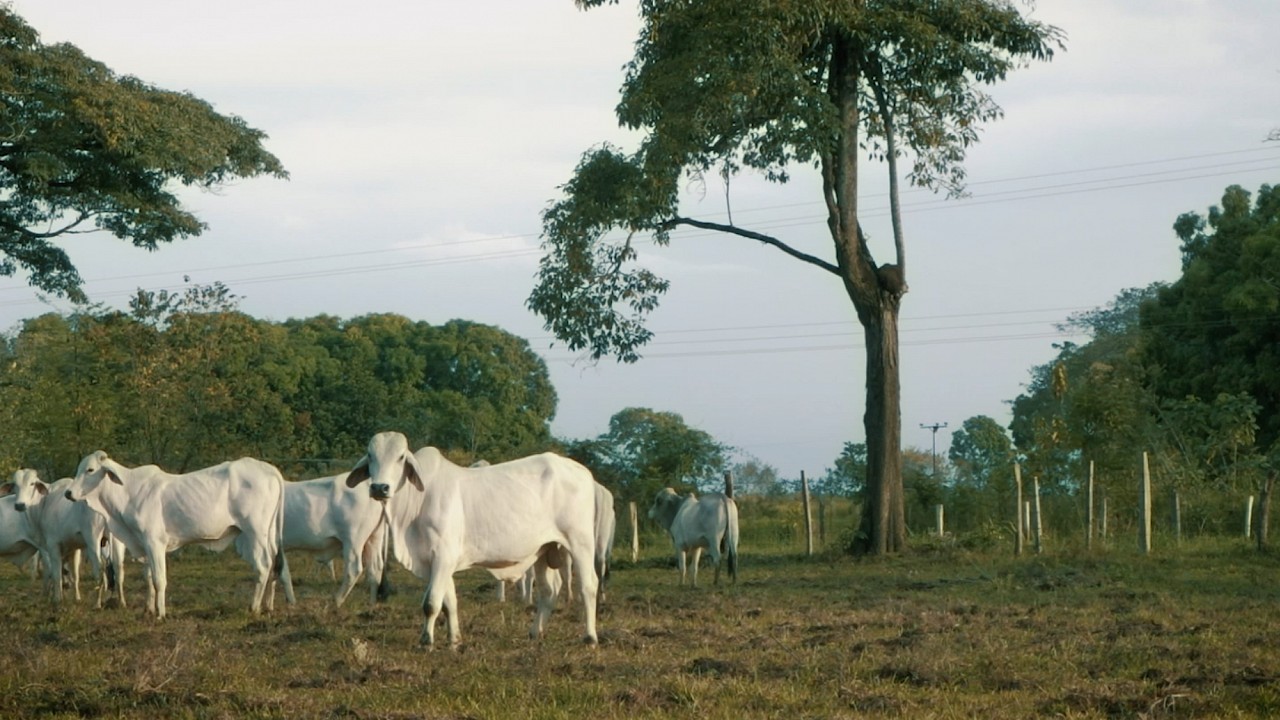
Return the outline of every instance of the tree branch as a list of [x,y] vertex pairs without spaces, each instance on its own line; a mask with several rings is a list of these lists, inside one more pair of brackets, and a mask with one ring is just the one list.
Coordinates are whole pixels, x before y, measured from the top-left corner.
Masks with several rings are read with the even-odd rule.
[[728,225],[703,221],[677,216],[662,224],[668,228],[679,225],[686,225],[703,229],[729,233],[758,241],[764,244],[772,246],[797,259],[816,266],[838,276],[843,275],[837,266],[822,259],[797,250],[775,238],[755,232]]

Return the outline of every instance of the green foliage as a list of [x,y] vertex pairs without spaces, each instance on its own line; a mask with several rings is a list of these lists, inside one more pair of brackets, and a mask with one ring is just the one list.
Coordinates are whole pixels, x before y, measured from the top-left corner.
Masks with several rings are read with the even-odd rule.
[[981,415],[969,418],[952,434],[948,456],[954,471],[949,505],[954,508],[953,517],[965,525],[973,527],[1007,516],[1014,505],[1014,495],[1012,467],[1015,459],[1011,440],[1007,431],[989,416]]
[[1151,386],[1161,399],[1179,401],[1192,397],[1209,404],[1220,396],[1249,397],[1256,403],[1257,445],[1262,451],[1272,447],[1280,436],[1280,326],[1274,321],[1280,307],[1280,187],[1262,186],[1251,203],[1250,193],[1235,185],[1224,192],[1221,206],[1212,207],[1207,215],[1183,214],[1174,225],[1183,253],[1183,277],[1161,290],[1142,310],[1142,356],[1150,368]]
[[833,467],[827,469],[825,474],[815,485],[815,491],[829,495],[852,498],[861,494],[866,483],[867,448],[865,443],[846,442],[839,456],[835,459]]
[[190,470],[248,454],[270,460],[295,473],[314,477],[351,462],[375,432],[397,428],[417,443],[435,445],[463,463],[482,457],[495,462],[548,449],[556,399],[544,363],[521,339],[489,326],[456,320],[439,327],[393,315],[368,316],[347,321],[324,316],[280,324],[255,320],[235,310],[239,299],[217,284],[193,287],[180,294],[139,292],[127,313],[87,307],[68,317],[51,314],[29,320],[6,341],[0,359],[0,416],[14,418],[0,444],[0,456],[54,478],[70,473],[86,451],[105,449],[128,463],[155,463],[174,471]]
[[[1139,307],[1159,290],[1157,284],[1146,288],[1124,290],[1108,306],[1071,316],[1062,328],[1086,332],[1091,338],[1086,344],[1063,343],[1055,360],[1033,369],[1027,391],[1013,401],[1012,437],[1023,458],[1024,477],[1038,476],[1047,493],[1075,493],[1088,475],[1088,463],[1093,461],[1097,479],[1132,477],[1143,450],[1151,450],[1159,444],[1161,430],[1155,419],[1156,404],[1146,385],[1147,370],[1139,355]],[[1127,483],[1120,488],[1122,495],[1133,492]]]
[[727,464],[727,448],[704,431],[688,426],[679,414],[632,407],[618,412],[610,420],[608,431],[595,440],[570,445],[569,454],[587,465],[601,482],[610,488],[620,501],[636,501],[640,507],[646,508],[656,494],[665,487],[675,488],[679,492],[706,489],[723,490],[719,484]]
[[[572,350],[585,349],[594,359],[610,354],[630,363],[651,336],[642,323],[669,285],[646,269],[634,267],[636,252],[631,240],[636,233],[649,233],[658,245],[666,244],[673,226],[693,222],[678,216],[678,191],[682,175],[697,178],[715,170],[727,180],[745,168],[784,183],[795,167],[823,167],[836,250],[857,246],[845,259],[860,266],[844,279],[869,291],[876,266],[856,226],[856,215],[838,217],[837,206],[855,207],[857,148],[860,141],[874,157],[897,156],[905,146],[916,154],[910,179],[920,185],[960,190],[965,149],[976,141],[979,124],[999,116],[999,108],[980,89],[1029,59],[1049,59],[1062,40],[1059,30],[1024,18],[1007,2],[955,0],[925,4],[896,0],[851,4],[815,0],[787,3],[745,3],[733,0],[675,3],[645,0],[639,4],[643,25],[626,71],[616,115],[621,125],[645,133],[636,151],[630,154],[608,145],[587,151],[559,200],[544,211],[544,255],[529,305]],[[836,264],[798,253],[775,240],[730,225],[714,228],[770,242],[796,257],[841,275]],[[627,235],[621,244],[604,239],[614,229]],[[588,0],[578,4],[590,8],[604,3]],[[834,187],[837,176],[853,185]]]
[[189,94],[159,89],[131,76],[120,76],[69,44],[43,45],[35,31],[6,6],[0,6],[0,191],[5,197],[0,209],[0,275],[11,276],[20,268],[29,272],[33,286],[82,301],[81,278],[65,252],[52,241],[63,234],[102,229],[141,248],[154,250],[162,243],[199,234],[205,226],[182,206],[171,184],[212,188],[234,179],[260,175],[287,176],[279,161],[261,146],[266,136],[237,117],[217,114],[208,103]]

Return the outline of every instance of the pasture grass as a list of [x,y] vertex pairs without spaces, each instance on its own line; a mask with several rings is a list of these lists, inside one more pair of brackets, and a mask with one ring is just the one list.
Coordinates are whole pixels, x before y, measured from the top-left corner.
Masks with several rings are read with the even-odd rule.
[[744,550],[738,585],[713,588],[705,567],[700,589],[680,588],[664,547],[655,546],[635,564],[619,559],[599,618],[600,646],[584,646],[579,609],[558,608],[542,641],[526,638],[532,610],[496,600],[488,574],[468,571],[457,576],[464,645],[456,651],[419,647],[421,582],[399,569],[396,595],[374,610],[361,584],[340,612],[327,607],[334,586],[326,574],[298,572],[299,605],[287,607],[278,592],[276,612],[255,618],[247,611],[252,584],[248,566],[233,555],[186,550],[170,560],[169,618],[160,624],[142,616],[141,568],[130,563],[126,583],[130,606],[95,610],[88,600],[54,612],[40,595],[39,585],[11,565],[0,569],[5,669],[0,676],[0,717],[241,718],[591,718],[894,717],[942,718],[1267,717],[1280,715],[1280,559],[1236,541],[1202,540],[1145,557],[1119,549],[1014,558],[1010,552],[972,553],[935,543],[899,557],[869,560]]

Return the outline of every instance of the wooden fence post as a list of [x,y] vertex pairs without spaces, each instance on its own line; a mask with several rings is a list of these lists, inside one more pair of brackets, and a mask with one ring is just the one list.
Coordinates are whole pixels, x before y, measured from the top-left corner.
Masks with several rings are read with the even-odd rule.
[[809,484],[803,469],[800,476],[801,480],[805,532],[806,542],[806,555],[811,556],[813,553],[813,535]]
[[633,563],[638,560],[639,546],[638,521],[638,515],[636,502],[631,501],[628,506],[631,529],[631,559]]
[[1036,554],[1042,554],[1043,548],[1042,537],[1043,531],[1041,507],[1040,487],[1038,476],[1033,476],[1033,523],[1032,530],[1034,534],[1034,545]]
[[1107,538],[1108,522],[1108,499],[1104,491],[1102,494],[1100,505],[1099,532],[1099,538],[1104,544]]
[[935,519],[936,531],[938,538],[943,538],[945,535],[944,512],[944,504],[937,504],[935,507]]
[[1252,537],[1252,520],[1254,501],[1254,496],[1250,495],[1247,499],[1245,516],[1244,537],[1248,538]]
[[1142,459],[1142,477],[1139,490],[1139,533],[1138,544],[1139,550],[1145,554],[1149,554],[1152,549],[1152,510],[1151,487],[1148,458],[1147,452],[1143,452]]
[[1172,496],[1171,519],[1175,543],[1180,544],[1181,538],[1181,520],[1180,493],[1176,487],[1172,489]]
[[1016,495],[1015,516],[1016,520],[1015,525],[1015,556],[1022,556],[1024,549],[1024,540],[1023,529],[1024,525],[1023,518],[1022,482],[1021,477],[1020,464],[1015,463],[1014,470],[1014,474]]
[[1086,550],[1092,550],[1095,522],[1095,515],[1094,511],[1095,503],[1094,498],[1095,486],[1094,461],[1091,460],[1089,464],[1089,473],[1087,489],[1086,534]]
[[724,471],[724,493],[727,497],[732,498],[734,497],[734,485],[732,473],[731,471]]

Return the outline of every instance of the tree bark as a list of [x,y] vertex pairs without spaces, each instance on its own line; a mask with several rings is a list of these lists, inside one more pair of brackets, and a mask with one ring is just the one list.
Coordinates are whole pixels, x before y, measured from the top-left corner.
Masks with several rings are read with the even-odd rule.
[[898,350],[898,315],[896,302],[890,302],[869,322],[864,322],[867,351],[866,410],[864,422],[867,445],[867,502],[863,509],[864,546],[854,548],[874,555],[902,551],[906,545],[905,505],[902,478],[900,398],[900,374]]

